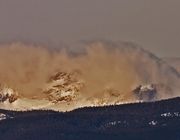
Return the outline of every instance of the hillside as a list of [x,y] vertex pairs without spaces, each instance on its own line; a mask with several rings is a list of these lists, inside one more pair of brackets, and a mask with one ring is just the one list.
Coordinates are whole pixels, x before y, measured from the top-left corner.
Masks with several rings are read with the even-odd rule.
[[76,139],[80,140],[89,139],[130,139],[172,139],[174,140],[179,139],[180,135],[180,97],[176,98],[157,102],[145,103],[140,103],[120,105],[115,106],[99,107],[90,107],[79,109],[69,112],[64,113],[51,111],[44,111],[40,110],[24,112],[17,112],[4,110],[0,110],[0,113],[5,115],[7,118],[0,121],[0,139],[4,140],[4,139],[8,140],[13,139],[23,140],[25,139],[30,140],[41,139],[45,140],[54,139]]

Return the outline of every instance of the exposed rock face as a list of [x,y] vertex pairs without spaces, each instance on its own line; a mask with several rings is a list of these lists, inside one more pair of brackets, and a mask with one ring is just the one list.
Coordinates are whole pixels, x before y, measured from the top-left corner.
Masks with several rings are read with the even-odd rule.
[[[93,96],[86,99],[86,101],[91,103],[93,105],[101,106],[111,104],[118,104],[124,102],[125,98],[127,101],[134,101],[132,100],[139,101],[152,101],[157,99],[158,97],[158,93],[163,91],[163,92],[167,91],[167,88],[166,88],[161,85],[150,84],[148,85],[141,85],[137,87],[137,88],[130,92],[125,94],[122,93],[118,90],[110,88],[104,89],[101,94],[93,95]],[[75,75],[77,74],[75,73],[58,72],[54,75],[50,77],[45,89],[43,93],[46,95],[45,98],[54,103],[63,102],[70,102],[75,100],[81,93],[81,89],[86,85],[83,81],[78,79]],[[81,102],[81,100],[77,100],[77,102]]]
[[11,103],[17,100],[18,98],[18,93],[12,89],[10,88],[6,88],[8,87],[2,88],[1,86],[0,91],[0,102],[4,102],[7,101]]
[[[164,99],[168,98],[168,94],[169,96],[172,92],[173,94],[172,88],[163,84],[150,84],[148,85],[141,85],[137,87],[137,88],[133,90],[133,94],[134,94],[137,100],[144,101],[153,101],[157,100]],[[163,93],[163,96],[160,94]]]
[[46,94],[49,100],[55,103],[63,101],[69,102],[73,100],[77,97],[80,90],[83,86],[84,85],[83,82],[75,78],[74,73],[72,73],[58,72],[58,73],[51,77],[50,78],[49,82],[48,82],[46,90],[45,89],[44,94]]
[[134,91],[133,89],[133,92],[137,98],[138,100],[147,101],[152,101],[156,99],[157,97],[157,90],[156,85],[150,84],[152,85],[147,85],[141,86],[143,85],[138,86]]

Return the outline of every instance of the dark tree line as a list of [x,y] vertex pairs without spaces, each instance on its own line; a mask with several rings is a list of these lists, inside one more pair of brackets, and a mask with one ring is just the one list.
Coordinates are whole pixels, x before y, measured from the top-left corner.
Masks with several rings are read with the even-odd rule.
[[179,112],[180,112],[180,98],[176,98],[157,102],[147,103],[140,103],[121,105],[117,106],[99,107],[88,107],[74,110],[74,111],[64,113],[47,110],[48,111],[35,110],[37,111],[27,111],[19,112],[3,110],[0,110],[0,114],[1,113],[7,114],[11,118],[1,121],[0,122],[0,140],[23,140],[28,139],[32,140],[41,139],[45,140],[54,139],[76,139],[80,140],[89,139],[151,139],[171,139],[175,140],[180,138],[180,116],[176,116],[162,117],[162,113],[169,113],[173,114]]

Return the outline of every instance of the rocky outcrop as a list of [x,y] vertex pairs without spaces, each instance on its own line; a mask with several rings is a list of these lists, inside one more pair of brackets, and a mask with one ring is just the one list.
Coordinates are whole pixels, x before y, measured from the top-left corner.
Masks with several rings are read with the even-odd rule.
[[139,86],[134,90],[133,91],[134,94],[138,100],[147,101],[152,101],[156,99],[157,95],[157,90],[156,85],[151,84],[149,85],[143,85],[145,86],[141,85]]
[[50,78],[48,84],[46,85],[46,89],[43,93],[47,95],[46,97],[51,101],[55,103],[63,101],[69,102],[75,99],[78,95],[78,92],[79,94],[81,88],[83,87],[84,83],[76,78],[74,75],[74,73],[71,73],[59,72],[57,73],[51,77]]
[[169,86],[162,84],[150,84],[146,85],[141,85],[136,88],[132,91],[135,96],[137,100],[144,101],[152,101],[164,99],[169,98],[169,95],[172,95],[173,91],[173,89]]
[[14,90],[10,88],[6,87],[1,87],[0,90],[0,102],[2,102],[9,101],[7,102],[11,103],[17,100],[18,98],[18,93]]

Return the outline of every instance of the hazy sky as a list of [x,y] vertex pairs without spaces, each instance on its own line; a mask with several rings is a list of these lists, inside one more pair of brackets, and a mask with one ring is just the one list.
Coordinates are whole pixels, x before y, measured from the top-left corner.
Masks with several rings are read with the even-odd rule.
[[180,56],[180,0],[0,0],[0,41],[12,41],[16,40],[20,41],[41,42],[51,42],[57,44],[62,41],[69,42],[80,40],[103,39],[113,40],[117,41],[118,40],[133,41],[137,43],[160,56]]

